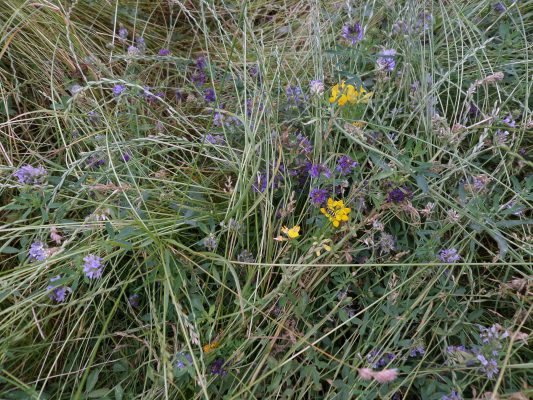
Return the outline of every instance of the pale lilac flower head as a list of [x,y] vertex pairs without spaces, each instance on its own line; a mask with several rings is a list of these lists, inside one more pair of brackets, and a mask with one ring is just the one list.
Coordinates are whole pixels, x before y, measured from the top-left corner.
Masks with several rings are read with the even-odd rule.
[[457,391],[453,390],[452,391],[449,395],[446,395],[441,398],[441,400],[462,400],[462,398]]
[[325,90],[324,84],[322,80],[311,80],[310,83],[310,92],[311,94],[316,96],[321,95],[324,93],[324,88]]
[[140,296],[137,294],[133,294],[128,297],[128,302],[132,308],[138,308],[140,304]]
[[299,133],[296,138],[297,142],[297,149],[301,151],[304,154],[308,154],[312,152],[313,148],[311,143],[307,137],[300,133]]
[[300,86],[288,85],[285,90],[287,98],[287,102],[295,106],[300,106],[307,100],[307,96],[305,96]]
[[182,352],[179,352],[176,356],[175,366],[179,369],[185,368],[187,364],[188,365],[192,364],[192,358],[191,354]]
[[139,48],[133,45],[130,45],[127,50],[128,55],[131,56],[138,56],[141,52]]
[[360,23],[356,22],[358,23],[344,25],[342,28],[342,34],[341,32],[342,37],[349,41],[352,45],[354,45],[358,42],[362,40],[364,31]]
[[[484,361],[479,360],[481,361],[482,365],[481,371],[485,373],[488,379],[492,379],[499,371],[498,365],[495,359],[490,359],[488,362],[482,355],[481,357],[483,357]],[[480,357],[481,356],[478,356],[478,360]]]
[[83,270],[87,278],[92,279],[96,279],[101,277],[103,273],[104,266],[102,263],[102,258],[92,254],[90,254],[84,257],[84,265]]
[[70,89],[71,94],[74,95],[81,91],[83,88],[82,86],[78,84],[74,84]]
[[126,28],[122,27],[118,30],[118,35],[121,41],[125,41],[127,38],[128,34],[128,30]]
[[319,178],[321,174],[325,177],[329,179],[332,175],[330,170],[323,164],[314,164],[310,162],[309,161],[306,165],[306,169],[311,177],[317,179],[315,178]]
[[453,248],[449,248],[451,249],[444,249],[439,252],[439,260],[445,263],[453,263],[458,262],[461,258],[461,257],[458,253],[457,249]]
[[497,13],[502,13],[506,11],[506,9],[505,5],[501,2],[496,2],[493,7],[494,11],[499,12]]
[[48,254],[44,243],[39,241],[35,241],[37,242],[32,243],[30,247],[29,253],[29,257],[31,261],[43,261],[46,259]]
[[218,241],[214,233],[210,233],[207,237],[203,239],[203,244],[206,248],[208,250],[212,252],[215,251],[218,245]]
[[222,377],[226,375],[227,375],[227,371],[224,368],[225,360],[221,358],[215,360],[211,366],[211,374],[216,375],[218,375]]
[[392,49],[385,49],[380,53],[380,57],[377,58],[376,62],[380,70],[391,71],[393,71],[396,65],[395,57],[396,53],[396,50]]
[[224,136],[220,134],[214,134],[208,133],[203,136],[202,142],[205,143],[209,143],[215,145],[222,145],[226,144]]
[[42,166],[34,167],[30,165],[24,165],[15,172],[14,175],[19,181],[19,183],[31,185],[36,185],[44,183],[46,179],[47,173],[46,169]]
[[216,96],[215,92],[212,88],[208,88],[204,90],[204,99],[207,103],[211,103],[216,101]]
[[114,96],[118,96],[126,90],[126,86],[121,84],[115,84],[113,88],[113,92]]
[[[71,288],[66,286],[59,286],[52,284],[48,286],[47,287],[46,289],[49,293],[49,298],[57,302],[63,302],[65,299],[68,293],[71,292]],[[59,274],[57,276],[50,279],[50,283],[52,283],[62,278]]]
[[338,160],[336,170],[342,175],[346,175],[351,173],[354,168],[359,164],[350,157],[346,155],[342,155]]
[[318,188],[313,188],[315,189],[312,189],[309,196],[311,201],[315,206],[319,206],[323,204],[328,200],[329,194],[327,190]]
[[170,50],[166,48],[163,48],[159,50],[158,55],[161,56],[169,56],[171,54]]

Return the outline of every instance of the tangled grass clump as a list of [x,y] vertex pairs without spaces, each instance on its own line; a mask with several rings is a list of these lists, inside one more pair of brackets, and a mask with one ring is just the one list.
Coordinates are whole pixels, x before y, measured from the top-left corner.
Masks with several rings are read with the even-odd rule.
[[366,1],[308,2],[295,0],[273,1],[52,1],[4,0],[0,17],[0,286],[0,399],[126,399],[255,398],[394,399],[531,398],[531,352],[533,255],[532,95],[531,86],[533,27],[532,2]]

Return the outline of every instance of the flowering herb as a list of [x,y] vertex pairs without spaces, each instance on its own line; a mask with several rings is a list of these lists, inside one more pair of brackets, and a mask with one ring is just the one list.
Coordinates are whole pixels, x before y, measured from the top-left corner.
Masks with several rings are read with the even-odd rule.
[[42,166],[34,167],[30,165],[25,165],[18,169],[13,175],[19,180],[19,183],[30,185],[36,185],[43,184],[46,180],[47,174],[47,170]]
[[363,34],[364,32],[362,27],[360,23],[356,22],[358,23],[344,25],[341,32],[341,36],[353,45],[357,44],[357,43],[363,39]]
[[211,103],[216,101],[216,96],[215,92],[212,88],[208,88],[204,90],[204,99],[207,103]]
[[313,188],[310,192],[309,196],[312,203],[316,206],[320,206],[327,201],[329,194],[327,190],[318,188]]
[[347,103],[354,104],[363,103],[367,103],[372,95],[372,92],[369,93],[361,86],[359,90],[353,85],[347,84],[343,81],[340,85],[338,84],[334,85],[331,90],[331,95],[329,99],[329,103],[333,103],[337,102],[338,105],[342,107]]
[[318,96],[323,94],[325,89],[323,81],[319,80],[311,80],[310,83],[310,93],[315,96]]
[[395,70],[396,63],[395,58],[394,58],[396,54],[396,50],[392,49],[386,49],[381,52],[380,58],[379,56],[376,61],[377,65],[380,70],[391,71]]
[[158,55],[161,56],[169,56],[171,54],[170,50],[166,48],[163,48],[159,50]]
[[228,371],[224,369],[225,360],[221,358],[219,358],[215,360],[211,366],[211,374],[214,375],[218,375],[222,377],[226,376]]
[[96,279],[101,277],[103,273],[104,266],[102,263],[102,258],[92,254],[90,254],[83,258],[84,262],[83,270],[87,278],[92,279]]
[[56,284],[51,284],[54,282],[62,278],[59,274],[57,276],[50,279],[50,281],[51,285],[47,286],[46,290],[49,292],[49,298],[57,302],[61,302],[65,301],[66,297],[69,292],[71,292],[71,288],[66,286],[59,286]]
[[461,257],[458,253],[457,249],[453,248],[449,248],[451,249],[444,249],[439,252],[439,259],[441,262],[448,263],[453,263],[458,262],[461,258]]
[[319,178],[321,174],[322,175],[326,178],[330,179],[332,175],[329,168],[323,164],[314,164],[310,162],[308,162],[305,167],[305,168],[310,176],[315,179]]
[[122,27],[120,27],[118,31],[119,40],[124,41],[127,39],[128,34],[128,30],[126,28]]
[[442,400],[463,400],[462,398],[457,391],[453,390],[452,391],[449,395],[442,396],[441,399]]
[[340,223],[349,221],[350,208],[345,207],[343,200],[339,200],[335,201],[330,197],[327,201],[327,207],[319,209],[327,218],[331,222],[334,227],[339,227]]
[[114,96],[118,96],[123,93],[126,89],[126,86],[121,84],[118,84],[113,87],[113,92]]
[[351,159],[352,158],[346,155],[342,155],[338,160],[336,170],[342,175],[346,175],[351,173],[352,171],[358,164],[357,162]]
[[390,191],[387,196],[387,202],[391,203],[395,203],[397,204],[401,203],[405,200],[410,198],[412,193],[407,187],[403,186],[402,187],[398,187]]
[[31,261],[43,261],[47,258],[48,254],[47,250],[45,247],[44,243],[40,241],[35,241],[37,242],[32,243],[29,250],[29,257]]
[[300,235],[300,226],[296,225],[295,227],[289,228],[285,226],[282,227],[281,232],[286,235],[289,239],[294,239],[299,237]]

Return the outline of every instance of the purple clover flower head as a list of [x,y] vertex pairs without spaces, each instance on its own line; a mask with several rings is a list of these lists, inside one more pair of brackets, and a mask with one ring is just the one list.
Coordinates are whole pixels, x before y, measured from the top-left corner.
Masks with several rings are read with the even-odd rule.
[[408,34],[409,32],[409,28],[408,24],[404,21],[402,20],[398,20],[393,24],[392,29],[392,35]]
[[206,75],[203,71],[199,70],[198,70],[191,76],[191,80],[193,83],[194,84],[199,87],[204,85],[206,83],[207,79]]
[[46,169],[42,166],[34,167],[28,164],[23,166],[16,171],[14,175],[19,181],[19,183],[23,184],[32,185],[36,185],[43,184],[46,180],[47,173]]
[[148,102],[152,102],[158,99],[162,99],[164,97],[164,93],[161,92],[153,93],[151,88],[148,86],[144,86],[143,89],[143,96]]
[[82,86],[78,84],[74,84],[70,89],[71,95],[73,96],[83,90],[83,88]]
[[391,203],[395,203],[397,204],[402,203],[405,199],[409,199],[411,196],[411,192],[407,187],[403,186],[402,187],[398,187],[389,192],[387,196],[387,202]]
[[126,28],[122,27],[118,30],[118,34],[119,38],[121,41],[125,41],[127,38],[128,34],[128,30]]
[[92,169],[96,169],[104,165],[105,165],[105,158],[102,157],[98,155],[92,155],[87,161],[87,167]]
[[103,273],[104,266],[102,263],[102,258],[92,254],[90,254],[83,258],[84,264],[83,270],[87,278],[92,279],[96,279],[101,277]]
[[380,70],[391,71],[393,71],[396,65],[395,57],[396,53],[396,50],[392,49],[386,49],[381,52],[381,56],[377,58],[376,62]]
[[515,128],[516,126],[516,122],[512,117],[510,114],[503,119],[503,122],[507,125],[512,128]]
[[310,176],[315,179],[319,178],[321,174],[322,175],[327,178],[331,178],[332,174],[330,170],[323,164],[314,164],[310,162],[307,162],[305,168]]
[[364,30],[363,29],[360,23],[356,22],[358,23],[344,25],[342,28],[341,36],[351,43],[353,45],[357,44],[357,43],[363,39]]
[[214,115],[213,121],[213,125],[217,127],[223,126],[224,122],[224,116],[222,113],[218,112],[217,111]]
[[494,11],[499,13],[503,13],[507,10],[506,9],[505,5],[501,2],[498,2],[493,5],[493,7]]
[[176,101],[181,102],[186,100],[187,99],[187,95],[183,92],[181,90],[177,89],[175,92],[175,95]]
[[211,374],[214,375],[218,375],[222,377],[226,376],[227,372],[224,368],[225,360],[221,358],[218,358],[212,363],[211,368]]
[[134,308],[138,308],[140,304],[140,296],[137,294],[133,294],[128,297],[128,302],[130,306]]
[[205,70],[205,69],[207,65],[205,58],[202,56],[201,56],[196,59],[195,64],[197,70],[201,71]]
[[463,400],[462,398],[457,391],[453,390],[452,391],[449,395],[446,395],[442,396],[441,400]]
[[357,162],[347,155],[343,155],[338,159],[336,170],[342,175],[346,175],[351,173],[352,171],[358,164]]
[[300,149],[303,154],[310,154],[313,150],[312,144],[311,143],[307,137],[300,133],[299,133],[296,138],[298,144],[297,148]]
[[495,359],[491,359],[487,362],[486,358],[484,363],[482,362],[483,367],[481,369],[486,375],[488,379],[492,379],[499,371],[498,365]]
[[315,206],[319,206],[323,204],[328,200],[329,194],[327,190],[318,188],[313,188],[310,192],[309,196],[311,201]]
[[208,88],[204,90],[204,99],[207,103],[211,103],[216,101],[216,96],[215,92],[212,88]]
[[133,45],[130,45],[127,50],[128,56],[130,56],[132,57],[140,55],[141,51],[139,48]]
[[192,358],[191,354],[183,352],[180,352],[176,354],[175,366],[179,369],[182,369],[191,364],[192,364]]
[[137,45],[140,52],[142,52],[146,49],[146,45],[145,40],[143,37],[139,36],[140,37],[136,37],[135,41]]
[[[59,286],[52,284],[48,286],[47,286],[46,290],[50,293],[48,295],[50,299],[59,303],[65,301],[66,297],[69,292],[71,292],[71,288],[66,286]],[[62,278],[58,274],[57,276],[50,279],[50,283],[52,283]]]
[[322,80],[311,80],[310,83],[309,87],[311,95],[318,96],[322,95],[323,94],[325,89],[324,84]]
[[307,97],[304,95],[300,86],[288,85],[285,90],[288,104],[291,104],[295,106],[300,106],[304,103],[303,102],[307,100]]
[[441,262],[448,263],[452,263],[459,262],[457,261],[461,260],[461,256],[458,253],[457,249],[453,248],[449,248],[451,249],[444,249],[439,252],[439,259]]
[[415,348],[410,350],[409,355],[409,357],[414,358],[418,356],[421,356],[425,354],[425,350],[423,346],[419,346]]
[[114,96],[118,96],[123,93],[126,89],[126,86],[121,84],[115,84],[113,88],[113,92]]
[[121,157],[122,161],[127,162],[131,159],[131,154],[129,152],[126,152],[122,153]]
[[168,56],[171,54],[170,50],[166,48],[163,48],[159,50],[158,55],[163,57]]
[[29,255],[30,261],[44,261],[47,257],[48,254],[44,243],[40,241],[35,241],[37,242],[32,243],[29,250]]
[[214,233],[210,233],[207,237],[203,239],[203,244],[207,250],[211,251],[211,252],[215,251],[218,245],[218,241]]
[[205,143],[209,143],[215,145],[224,145],[226,144],[224,136],[220,134],[214,134],[208,133],[203,136],[202,142]]
[[424,11],[419,14],[417,21],[415,25],[415,31],[420,32],[420,33],[430,29],[431,26],[433,22],[433,16],[430,12]]

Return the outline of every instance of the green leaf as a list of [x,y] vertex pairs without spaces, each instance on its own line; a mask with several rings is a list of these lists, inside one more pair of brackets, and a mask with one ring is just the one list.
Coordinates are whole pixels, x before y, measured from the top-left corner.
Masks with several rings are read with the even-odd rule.
[[123,398],[123,389],[121,385],[122,384],[118,384],[114,389],[115,400],[122,400]]
[[21,251],[19,249],[9,246],[5,246],[0,249],[0,253],[9,254],[17,254]]
[[91,392],[98,380],[100,370],[93,370],[89,375],[87,379],[86,387],[86,391],[89,392]]
[[418,185],[424,194],[429,192],[429,187],[426,179],[424,175],[416,175],[415,178]]
[[107,398],[107,396],[110,392],[111,390],[108,388],[102,388],[91,392],[91,393],[88,394],[88,398],[92,398],[101,399]]

